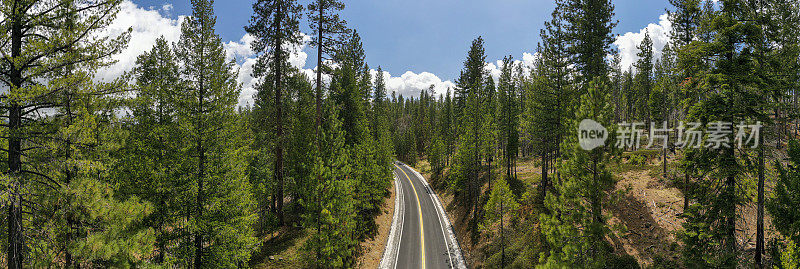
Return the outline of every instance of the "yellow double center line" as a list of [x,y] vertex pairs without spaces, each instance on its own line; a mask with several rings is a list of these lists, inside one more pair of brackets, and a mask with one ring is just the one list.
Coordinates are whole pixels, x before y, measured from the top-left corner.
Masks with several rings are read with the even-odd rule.
[[423,224],[423,220],[421,208],[420,203],[419,195],[418,195],[413,183],[408,175],[403,169],[396,165],[395,166],[401,170],[408,180],[416,197],[417,204],[419,216],[420,233],[421,241],[420,239],[421,251],[421,268],[424,269],[425,267],[425,250]]

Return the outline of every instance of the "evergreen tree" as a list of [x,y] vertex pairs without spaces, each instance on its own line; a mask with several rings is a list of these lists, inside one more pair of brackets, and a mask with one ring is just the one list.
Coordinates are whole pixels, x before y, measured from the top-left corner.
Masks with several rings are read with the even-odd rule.
[[650,124],[652,117],[650,107],[650,99],[653,87],[653,68],[654,64],[653,53],[653,44],[648,31],[646,32],[642,41],[636,48],[640,51],[636,54],[639,59],[636,63],[636,72],[635,77],[637,90],[636,99],[638,104],[636,108],[638,116],[638,119],[645,121],[646,128],[650,128]]
[[511,178],[513,174],[512,170],[515,166],[519,142],[519,114],[518,87],[515,83],[513,76],[513,71],[514,65],[510,57],[506,57],[503,62],[503,66],[499,82],[499,91],[498,96],[500,106],[500,110],[498,122],[500,131],[501,146],[503,150],[503,158],[506,174],[506,178]]
[[[180,225],[180,217],[187,215],[184,205],[188,201],[181,199],[187,195],[183,191],[189,187],[184,181],[180,180],[184,156],[181,131],[176,118],[179,105],[179,67],[176,59],[166,40],[162,37],[157,40],[153,48],[138,57],[134,71],[136,82],[134,90],[136,97],[132,100],[129,108],[133,114],[131,120],[123,125],[128,134],[117,157],[120,161],[116,169],[123,194],[140,197],[153,205],[154,212],[146,218],[147,225],[156,230],[157,240],[156,245],[158,252],[155,259],[155,263],[163,263],[176,257],[176,250],[170,242],[182,237],[181,233],[185,232]],[[166,230],[167,226],[180,227],[179,229]]]
[[314,108],[315,104],[313,88],[313,82],[307,78],[305,74],[298,72],[293,74],[289,77],[288,88],[293,90],[296,96],[296,100],[291,107],[291,113],[292,117],[289,117],[290,129],[290,133],[287,151],[287,179],[289,179],[291,194],[294,200],[296,200],[299,207],[298,215],[307,214],[309,209],[315,207],[314,179],[312,178],[313,167],[316,161],[313,154],[316,140],[315,133],[315,121],[316,113]]
[[545,23],[545,29],[541,30],[540,35],[543,41],[537,49],[541,56],[536,59],[536,66],[532,79],[532,85],[528,89],[525,114],[526,120],[525,129],[527,129],[528,138],[542,160],[541,171],[541,200],[542,204],[550,184],[551,174],[556,174],[558,168],[556,161],[561,155],[560,146],[567,131],[567,121],[571,119],[573,114],[573,102],[577,97],[572,78],[573,71],[568,53],[568,39],[563,25],[564,21],[562,11],[563,6],[558,6],[552,14],[551,21]]
[[701,10],[700,5],[701,0],[669,0],[669,3],[676,9],[673,11],[668,11],[669,18],[672,23],[671,40],[676,47],[681,47],[690,43],[695,39],[699,25],[698,21]]
[[[108,138],[103,136],[108,127],[103,124],[109,120],[105,105],[112,103],[101,96],[118,91],[119,85],[91,84],[93,72],[111,62],[110,57],[124,48],[130,32],[104,38],[97,37],[112,21],[122,1],[98,1],[88,5],[74,1],[15,1],[0,3],[4,30],[0,36],[3,46],[3,67],[0,78],[5,89],[1,105],[4,112],[3,139],[6,143],[2,183],[5,195],[5,261],[8,268],[87,265],[100,266],[134,261],[132,253],[147,252],[136,240],[144,244],[153,238],[142,237],[130,226],[150,211],[136,199],[119,201],[113,195],[115,190],[108,180],[106,166],[97,166],[107,161],[108,151],[114,149]],[[121,214],[120,208],[127,208],[131,214]],[[117,248],[130,243],[128,250]]]
[[772,218],[772,222],[777,230],[793,242],[800,242],[800,215],[795,207],[800,203],[800,173],[798,170],[800,163],[800,144],[796,141],[790,141],[788,150],[789,164],[785,166],[777,162],[775,164],[778,174],[777,181],[774,191],[774,197],[768,200],[766,207]]
[[507,182],[503,178],[498,178],[492,188],[489,197],[489,199],[484,207],[486,213],[483,226],[486,227],[495,225],[499,221],[499,244],[501,249],[500,268],[506,268],[506,256],[505,252],[506,246],[505,234],[506,230],[505,221],[508,215],[512,215],[519,208],[519,204],[511,191]]
[[338,114],[337,108],[330,103],[326,103],[326,117],[320,143],[323,147],[315,148],[312,154],[315,160],[312,170],[312,179],[321,180],[313,183],[315,206],[311,208],[305,218],[310,227],[316,230],[306,242],[304,248],[313,258],[315,268],[341,268],[354,266],[354,259],[357,243],[354,236],[356,223],[355,216],[355,200],[353,195],[354,181],[349,177],[352,167],[349,162],[349,152],[345,144],[345,136],[341,123],[336,115]]
[[[579,145],[577,132],[566,137],[567,141],[562,145],[568,156],[561,165],[562,181],[554,184],[556,191],[547,195],[545,204],[550,214],[541,214],[540,219],[543,232],[551,249],[547,259],[547,265],[556,266],[573,266],[599,268],[608,266],[610,247],[604,238],[608,231],[603,212],[603,203],[607,201],[607,193],[614,185],[614,179],[606,167],[609,160],[615,153],[615,142],[614,133],[609,133],[604,145],[589,151],[583,150]],[[576,120],[572,121],[573,130],[577,130],[581,119],[592,119],[604,126],[610,126],[613,115],[609,100],[610,96],[609,87],[599,78],[590,84],[589,92],[581,97],[580,105],[576,112]]]
[[472,43],[460,77],[457,82],[456,95],[456,108],[459,128],[458,135],[459,140],[456,153],[456,159],[451,184],[459,193],[464,190],[460,186],[466,186],[467,204],[473,208],[473,220],[476,220],[481,183],[479,175],[482,170],[482,162],[494,149],[487,147],[490,141],[491,121],[493,114],[490,108],[491,97],[489,93],[495,87],[486,85],[494,83],[485,70],[485,54],[482,37],[478,37]]
[[360,37],[357,32],[354,32],[346,43],[335,52],[335,56],[336,62],[340,65],[335,70],[332,76],[330,98],[341,108],[338,112],[343,125],[347,145],[352,146],[361,143],[367,139],[369,134],[369,122],[367,118],[367,108],[364,106],[366,98],[361,87],[365,85],[359,82],[363,74],[367,73],[364,52]]
[[391,100],[387,100],[385,79],[384,77],[384,73],[381,67],[378,67],[377,71],[377,75],[375,80],[374,91],[372,102],[372,122],[370,128],[372,132],[373,139],[380,140],[385,137],[388,137],[388,120],[389,122],[388,113],[388,102]]
[[[695,50],[688,51],[697,54],[697,58],[710,59],[712,66],[708,71],[701,72],[699,93],[703,95],[690,107],[688,118],[706,124],[719,121],[733,123],[733,130],[737,130],[736,125],[742,122],[768,122],[765,112],[766,104],[763,96],[769,96],[769,90],[755,86],[762,82],[762,75],[756,67],[757,62],[753,50],[757,48],[753,42],[759,39],[760,31],[753,16],[755,13],[740,1],[722,1],[719,11],[710,11],[708,29],[714,33],[712,40],[695,42]],[[693,185],[692,196],[698,203],[689,206],[684,215],[686,220],[681,238],[685,244],[684,255],[686,265],[690,267],[701,266],[735,267],[738,263],[738,251],[736,235],[737,206],[743,203],[743,195],[740,190],[738,181],[745,171],[748,162],[740,163],[742,157],[737,156],[734,144],[727,146],[709,147],[687,150],[684,157],[686,162],[699,173],[707,176],[701,178]],[[735,138],[732,132],[723,134],[723,138],[731,143]]]
[[345,4],[338,0],[317,0],[310,3],[307,6],[309,25],[312,31],[311,45],[317,48],[316,90],[315,93],[317,118],[316,117],[317,134],[321,125],[322,115],[322,101],[324,93],[323,88],[322,74],[331,71],[329,67],[325,65],[325,60],[332,60],[324,58],[327,56],[332,56],[337,48],[346,41],[344,39],[350,31],[346,26],[346,21],[340,18],[338,12],[344,9]]
[[614,39],[612,32],[617,23],[612,19],[614,15],[614,7],[610,0],[561,0],[564,2],[557,2],[557,6],[561,6],[566,23],[567,40],[571,40],[568,50],[576,70],[578,71],[577,82],[582,88],[584,94],[588,83],[596,77],[606,78],[608,71],[608,66],[605,60],[610,53],[610,46]]
[[[259,83],[269,84],[274,90],[274,123],[275,127],[274,138],[274,166],[273,173],[277,187],[276,194],[278,225],[283,225],[284,221],[283,207],[284,187],[284,129],[283,125],[284,111],[283,99],[285,66],[288,66],[287,61],[289,54],[285,47],[297,46],[302,42],[299,29],[299,18],[303,8],[293,0],[261,0],[253,4],[254,13],[249,26],[245,27],[246,31],[256,39],[252,44],[253,50],[259,53],[258,61],[253,69],[253,77],[258,78],[264,77],[267,72],[271,72],[268,82],[263,80]],[[264,97],[262,93],[257,97]]]
[[249,146],[242,136],[242,126],[236,123],[240,120],[234,110],[240,92],[232,62],[226,60],[222,42],[214,29],[216,18],[213,12],[213,2],[206,0],[192,0],[193,15],[185,20],[181,28],[181,36],[176,46],[176,54],[182,66],[181,71],[183,80],[182,99],[178,114],[179,121],[187,139],[189,170],[187,178],[192,184],[190,207],[192,211],[188,218],[194,246],[190,256],[194,260],[190,263],[194,268],[217,267],[231,267],[248,260],[256,242],[252,228],[255,217],[252,209],[254,205],[244,166]]

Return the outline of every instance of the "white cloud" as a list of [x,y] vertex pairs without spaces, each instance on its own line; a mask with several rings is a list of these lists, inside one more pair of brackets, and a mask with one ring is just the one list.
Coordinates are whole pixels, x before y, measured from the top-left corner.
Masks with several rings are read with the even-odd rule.
[[[450,81],[444,81],[434,74],[428,72],[416,73],[408,71],[398,77],[393,77],[389,72],[383,71],[387,90],[387,93],[395,92],[398,96],[402,94],[405,97],[418,97],[420,93],[423,89],[429,89],[432,84],[434,87],[434,92],[437,97],[440,94],[445,94],[448,88],[455,88],[455,84]],[[377,70],[370,70],[373,78],[377,76]]]
[[[512,60],[513,67],[517,65],[522,64],[524,74],[527,75],[533,70],[536,58],[538,57],[538,53],[533,53],[524,52],[521,60]],[[494,62],[495,63],[490,62],[485,66],[485,70],[489,73],[494,80],[495,83],[499,83],[499,78],[502,72],[503,62],[502,60],[498,60]],[[511,70],[515,72],[517,70]]]
[[[130,1],[123,1],[120,11],[112,24],[100,36],[116,36],[124,32],[129,28],[133,29],[128,47],[119,54],[112,57],[118,62],[97,72],[96,79],[108,81],[120,76],[134,67],[136,58],[142,53],[151,49],[158,37],[163,36],[169,42],[177,42],[180,36],[180,26],[186,16],[179,16],[175,19],[167,18],[162,12],[167,14],[174,9],[170,4],[164,5],[159,9],[140,7]],[[253,66],[256,61],[256,54],[251,50],[250,43],[255,39],[246,33],[240,40],[225,42],[226,58],[235,59],[239,73],[237,80],[242,86],[242,91],[238,102],[240,106],[252,105],[255,92],[256,79],[252,77]],[[393,76],[388,72],[384,72],[388,93],[393,91],[407,97],[419,95],[420,91],[434,85],[434,91],[437,95],[446,93],[448,88],[455,88],[455,84],[448,80],[443,80],[434,74],[427,72],[416,73],[408,71],[399,76]],[[308,55],[305,51],[310,40],[309,35],[303,34],[303,43],[298,46],[292,46],[289,61],[294,67],[299,68],[311,79],[315,78],[315,68],[305,68]],[[527,64],[532,62],[533,56],[527,53],[523,55],[523,62]],[[374,78],[377,71],[371,70]],[[326,75],[322,81],[329,80]]]
[[112,56],[117,63],[98,71],[96,75],[96,79],[106,81],[113,80],[134,67],[137,56],[153,47],[157,38],[163,35],[168,42],[173,42],[178,40],[180,35],[180,25],[185,17],[180,15],[177,19],[166,18],[160,14],[158,10],[149,9],[144,9],[129,1],[123,1],[120,7],[120,10],[115,19],[100,35],[103,36],[117,36],[131,28],[132,28],[131,38],[126,49],[119,54]]
[[236,59],[237,61],[252,57],[256,54],[252,51],[250,44],[256,39],[252,35],[246,34],[238,41],[230,41],[227,43],[223,44],[224,48],[226,52],[226,59],[231,60]]
[[[251,43],[256,40],[252,35],[246,34],[238,41],[230,41],[224,44],[227,60],[235,60],[239,66],[239,74],[237,81],[242,84],[242,91],[239,100],[239,106],[253,105],[253,96],[256,92],[255,86],[258,81],[252,76],[253,66],[256,62],[257,54],[252,50]],[[300,45],[285,46],[290,52],[288,61],[294,67],[300,69],[310,78],[314,78],[314,70],[304,69],[308,55],[304,52],[311,38],[307,35],[301,32],[302,40]]]
[[619,50],[621,58],[621,67],[625,70],[638,60],[636,54],[640,51],[636,48],[644,38],[645,32],[649,32],[651,38],[653,42],[654,59],[660,59],[664,45],[668,43],[670,39],[669,37],[672,26],[667,14],[662,14],[659,18],[659,23],[657,24],[651,23],[637,33],[631,32],[618,36],[614,43]]

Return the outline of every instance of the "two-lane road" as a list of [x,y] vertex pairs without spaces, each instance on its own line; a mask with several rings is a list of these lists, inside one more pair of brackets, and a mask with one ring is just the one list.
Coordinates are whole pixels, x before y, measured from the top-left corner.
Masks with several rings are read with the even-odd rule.
[[395,216],[392,230],[387,245],[387,250],[380,268],[466,268],[449,222],[441,205],[436,195],[422,176],[411,168],[398,162],[395,167],[397,198],[400,209],[394,212],[401,216]]

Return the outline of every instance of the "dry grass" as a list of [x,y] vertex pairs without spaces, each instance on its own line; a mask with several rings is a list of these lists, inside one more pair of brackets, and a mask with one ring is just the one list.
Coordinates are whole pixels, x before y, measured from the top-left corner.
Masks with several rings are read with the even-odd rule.
[[[630,164],[625,156],[618,162],[612,162],[608,167],[619,180],[615,192],[622,194],[616,201],[607,208],[606,213],[611,216],[608,224],[619,229],[613,229],[608,238],[618,254],[627,254],[633,256],[641,266],[652,265],[655,258],[660,257],[667,260],[678,261],[680,246],[676,234],[682,229],[683,219],[679,216],[683,211],[683,194],[672,181],[664,178],[662,174],[663,161],[660,155],[650,152],[636,152],[645,157],[645,162],[641,164]],[[478,268],[483,264],[481,249],[488,244],[488,237],[482,233],[477,236],[471,236],[469,217],[466,209],[454,202],[453,194],[440,188],[437,191],[453,224],[467,262],[473,267]],[[750,255],[755,246],[756,216],[756,205],[754,198],[738,208],[739,217],[737,224],[738,238],[743,249],[743,255]],[[518,162],[516,172],[521,181],[529,188],[537,186],[542,175],[538,159],[525,159]],[[765,233],[767,241],[779,235],[772,226],[768,213],[765,217]],[[669,177],[677,177],[677,161],[671,156],[667,165]],[[426,178],[430,178],[429,164],[423,160],[414,165]],[[744,178],[742,184],[752,184],[753,178]],[[482,188],[484,192],[488,191],[488,183]],[[768,180],[767,190],[774,184]]]
[[[287,227],[262,238],[262,248],[256,253],[258,253],[252,260],[257,261],[252,268],[300,269],[310,267],[304,261],[302,247],[310,237],[310,233],[300,228],[291,228]],[[393,183],[390,191],[390,195],[384,202],[382,209],[382,214],[376,217],[376,221],[378,225],[378,234],[373,238],[360,243],[361,248],[363,252],[357,259],[357,268],[378,268],[386,243],[391,225],[394,209],[395,190]]]

